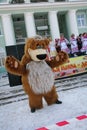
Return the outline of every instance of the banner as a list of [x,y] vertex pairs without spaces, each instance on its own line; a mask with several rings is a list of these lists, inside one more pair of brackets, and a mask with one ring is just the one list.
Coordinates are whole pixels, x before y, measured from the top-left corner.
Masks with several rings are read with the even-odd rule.
[[59,67],[55,67],[53,70],[55,78],[56,79],[70,76],[82,73],[87,72],[87,55],[83,55],[85,56],[81,56],[70,58],[69,59],[69,63],[64,64]]

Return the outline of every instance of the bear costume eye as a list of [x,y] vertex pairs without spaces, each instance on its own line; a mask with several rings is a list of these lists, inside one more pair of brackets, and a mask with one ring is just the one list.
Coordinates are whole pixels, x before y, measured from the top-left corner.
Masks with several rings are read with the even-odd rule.
[[37,44],[36,48],[39,49],[41,49],[45,47],[42,45]]

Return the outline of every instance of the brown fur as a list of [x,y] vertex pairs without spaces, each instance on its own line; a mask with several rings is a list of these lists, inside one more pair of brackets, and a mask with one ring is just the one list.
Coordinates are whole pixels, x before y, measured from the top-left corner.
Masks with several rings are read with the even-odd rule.
[[[33,92],[32,88],[31,88],[28,80],[29,70],[26,69],[26,65],[32,61],[32,60],[28,52],[29,47],[30,48],[34,50],[37,48],[37,45],[43,46],[44,50],[45,48],[46,50],[49,43],[49,40],[47,39],[43,39],[39,40],[34,38],[29,38],[26,43],[25,45],[24,54],[21,60],[22,61],[20,61],[14,57],[12,56],[8,56],[6,57],[5,66],[8,72],[12,74],[21,76],[22,78],[22,82],[24,90],[27,94],[29,98],[29,103],[31,110],[32,108],[39,109],[43,107],[42,98],[43,96],[46,101],[48,105],[50,105],[54,103],[55,103],[58,98],[58,97],[54,84],[53,86],[49,92],[45,93],[37,94]],[[46,60],[46,61],[49,65],[51,68],[61,65],[66,62],[68,61],[68,55],[64,52],[60,51],[56,57],[50,61]]]

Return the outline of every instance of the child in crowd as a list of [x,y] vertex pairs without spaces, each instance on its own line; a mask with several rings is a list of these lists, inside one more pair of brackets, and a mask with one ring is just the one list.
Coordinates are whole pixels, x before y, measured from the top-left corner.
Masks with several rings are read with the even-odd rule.
[[70,38],[71,48],[71,53],[75,56],[77,56],[77,54],[79,50],[78,51],[77,39],[76,39],[74,34],[72,34]]
[[87,33],[83,33],[82,40],[82,45],[81,52],[83,52],[87,54]]

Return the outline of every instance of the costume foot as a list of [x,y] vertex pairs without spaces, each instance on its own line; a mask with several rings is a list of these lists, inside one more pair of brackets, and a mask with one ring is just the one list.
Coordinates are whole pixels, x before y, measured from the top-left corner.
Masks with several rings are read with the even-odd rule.
[[58,104],[62,104],[62,101],[57,100],[55,103]]
[[35,108],[31,108],[31,112],[34,113],[35,112]]

